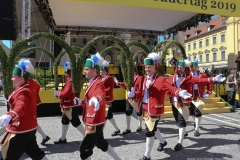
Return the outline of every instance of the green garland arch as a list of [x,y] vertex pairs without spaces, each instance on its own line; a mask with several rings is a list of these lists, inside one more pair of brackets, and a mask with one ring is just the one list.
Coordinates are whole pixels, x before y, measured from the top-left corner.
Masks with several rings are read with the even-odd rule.
[[[76,60],[75,56],[71,47],[63,40],[59,37],[54,34],[47,33],[41,32],[43,33],[37,33],[26,39],[20,41],[15,44],[10,51],[7,61],[8,66],[6,68],[2,68],[8,73],[2,78],[4,78],[5,88],[5,94],[8,95],[13,91],[13,87],[11,83],[11,74],[15,64],[14,65],[15,59],[23,47],[23,46],[27,44],[27,43],[40,38],[47,38],[53,40],[58,43],[61,47],[65,49],[69,55],[71,62],[75,62]],[[77,81],[75,77],[76,73],[76,65],[75,63],[71,63],[72,72],[73,78],[73,91],[74,93],[79,95],[79,93],[77,91],[78,85]]]
[[15,62],[16,64],[18,60],[21,59],[21,58],[26,52],[37,49],[38,50],[40,50],[47,54],[51,59],[52,63],[53,61],[54,63],[55,59],[54,55],[44,48],[40,47],[32,47],[27,49],[26,49],[20,52],[20,54],[15,58]]
[[[167,40],[167,41],[162,43],[163,45],[163,43],[167,43],[162,52],[162,55],[160,59],[160,65],[163,66],[164,64],[165,58],[169,48],[174,44],[179,47],[181,55],[182,58],[185,59],[186,59],[186,53],[184,48],[180,43],[173,40]],[[160,75],[164,75],[163,67],[161,67],[160,71],[157,73]],[[160,44],[162,42],[158,43]]]
[[172,40],[164,40],[160,42],[155,46],[153,51],[156,52],[157,52],[158,47],[159,48],[164,44],[165,46],[165,44],[170,42]]
[[[7,84],[7,79],[3,77],[7,77],[8,73],[9,74],[7,70],[6,70],[8,66],[7,63],[8,58],[6,53],[3,49],[1,45],[0,46],[0,58],[2,69],[3,70],[6,72],[2,72],[2,78],[3,76],[2,82],[3,80],[3,84]],[[6,95],[7,92],[7,86],[5,85],[3,85],[3,91],[5,94],[6,96],[7,94]]]
[[[59,79],[62,79],[58,77],[58,66],[61,60],[61,59],[67,52],[66,50],[62,50],[55,60],[54,63],[53,67],[54,69],[54,76],[55,84],[55,88],[57,91],[59,84]],[[71,46],[71,48],[79,53],[81,50],[81,48],[77,46]],[[76,65],[76,72],[74,73],[79,73],[78,65]],[[77,93],[80,93],[80,89],[78,88],[76,88]],[[75,77],[77,79],[77,83],[79,81],[78,77],[76,74]],[[80,84],[79,87],[81,87]],[[79,57],[78,60],[79,62]],[[75,62],[74,63],[75,65]]]
[[[124,61],[120,64],[124,65],[123,62],[128,63],[126,73],[127,74],[123,73],[124,76],[123,77],[127,85],[127,89],[130,90],[133,84],[133,79],[134,71],[133,73],[134,67],[134,65],[131,53],[127,45],[120,39],[112,35],[105,35],[103,36],[99,36],[95,38],[88,42],[82,50],[81,52],[82,56],[83,54],[88,55],[87,50],[90,46],[100,41],[106,40],[110,40],[116,42],[121,48],[121,52],[123,52],[123,54],[120,54],[126,56],[126,59],[128,59],[128,62]],[[84,68],[81,68],[81,72],[80,73],[82,77],[82,69]]]
[[129,41],[127,44],[128,47],[135,46],[136,46],[143,49],[146,53],[150,53],[150,51],[147,46],[146,46],[140,42],[139,42],[132,40],[133,41]]
[[142,51],[139,51],[135,52],[133,56],[133,60],[135,60],[136,59],[138,55],[142,54],[143,56],[147,57],[148,53]]
[[118,47],[114,46],[110,46],[106,48],[101,52],[100,51],[100,55],[103,57],[105,57],[108,51],[113,50],[119,51],[120,53],[121,49]]

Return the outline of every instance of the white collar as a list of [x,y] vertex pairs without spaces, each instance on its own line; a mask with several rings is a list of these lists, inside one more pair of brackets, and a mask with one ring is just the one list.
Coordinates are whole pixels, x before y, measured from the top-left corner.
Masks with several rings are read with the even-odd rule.
[[90,84],[92,82],[95,77],[94,77],[90,79],[89,82]]
[[150,80],[151,80],[154,74],[150,75],[152,76],[147,76],[147,79]]

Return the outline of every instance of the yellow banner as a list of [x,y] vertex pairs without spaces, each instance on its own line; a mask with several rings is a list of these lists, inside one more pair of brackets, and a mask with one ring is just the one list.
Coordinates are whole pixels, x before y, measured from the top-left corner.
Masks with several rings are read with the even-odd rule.
[[240,15],[240,0],[64,0],[67,1],[73,1],[90,2],[107,4],[122,5],[129,6],[133,6],[149,8],[156,8],[170,10],[175,10],[188,12],[192,12],[210,14],[215,14],[227,16],[239,17]]

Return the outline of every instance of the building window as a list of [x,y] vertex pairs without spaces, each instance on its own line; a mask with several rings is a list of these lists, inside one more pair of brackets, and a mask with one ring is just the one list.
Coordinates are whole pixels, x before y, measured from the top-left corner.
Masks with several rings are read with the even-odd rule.
[[196,42],[194,42],[193,47],[194,51],[196,48]]
[[202,41],[199,41],[199,48],[202,48]]
[[207,31],[210,31],[211,27],[210,29],[210,26],[207,26]]
[[206,54],[206,63],[209,63],[209,54]]
[[189,58],[188,58],[190,62],[191,60],[191,56],[189,55],[188,54]]
[[225,51],[221,51],[221,60],[224,61],[225,59]]
[[225,34],[223,34],[225,33],[221,34],[221,43],[225,42]]
[[217,42],[216,43],[217,39],[216,41],[216,36],[213,36],[213,40],[212,38],[213,42],[213,44],[214,46]]
[[217,54],[215,53],[213,53],[213,62],[216,62],[217,60]]
[[192,50],[191,49],[191,47],[189,43],[188,45],[188,51]]
[[199,35],[198,34],[198,31],[195,31],[195,36]]
[[226,24],[227,19],[226,18],[222,20],[222,25],[225,26]]
[[209,39],[207,38],[205,42],[206,43],[206,47],[209,46]]
[[199,60],[200,62],[198,63],[202,63],[202,55],[199,55]]

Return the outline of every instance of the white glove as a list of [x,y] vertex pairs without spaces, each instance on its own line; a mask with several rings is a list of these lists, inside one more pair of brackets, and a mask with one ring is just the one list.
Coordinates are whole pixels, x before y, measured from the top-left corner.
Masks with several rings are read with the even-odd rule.
[[128,92],[128,96],[129,98],[133,98],[135,95],[134,91],[135,93],[135,88],[132,87],[131,90],[131,92]]
[[0,117],[0,127],[6,127],[8,125],[12,118],[10,115],[4,115]]
[[226,78],[227,77],[222,77],[222,74],[220,74],[216,76],[213,78],[214,83],[215,81],[218,82],[223,82]]
[[205,93],[203,95],[204,98],[208,98],[209,96],[209,94]]
[[82,104],[82,100],[80,98],[76,97],[74,99],[74,104],[78,106]]
[[185,90],[181,90],[179,93],[179,96],[185,99],[190,98],[192,95]]
[[113,78],[115,83],[118,84],[118,81],[116,77]]
[[89,105],[94,105],[95,109],[94,110],[95,112],[99,110],[100,106],[100,103],[99,103],[97,98],[96,97],[92,97],[89,102]]
[[54,98],[56,98],[59,92],[60,91],[56,90],[54,92]]

